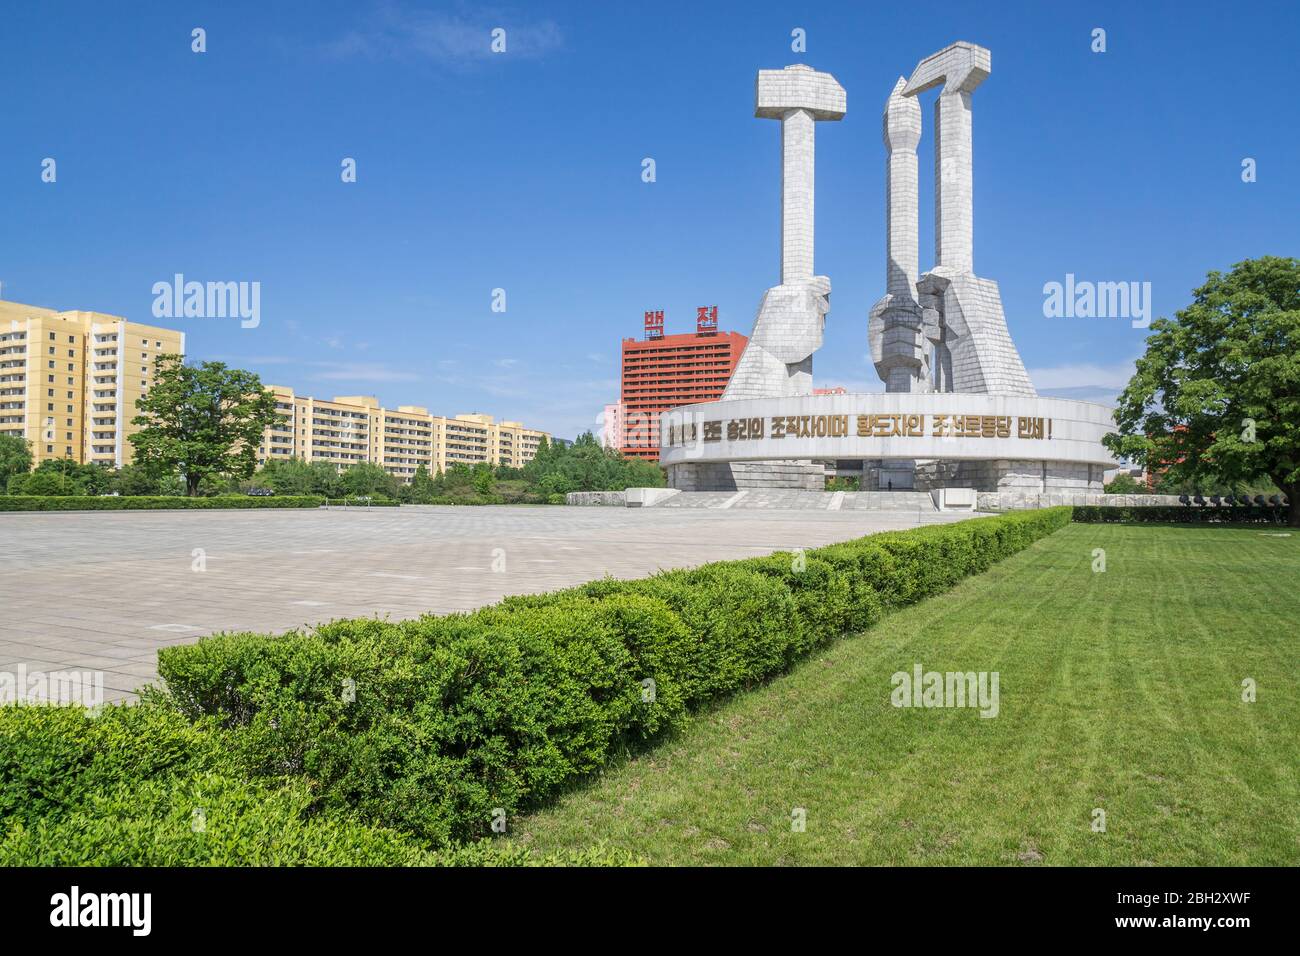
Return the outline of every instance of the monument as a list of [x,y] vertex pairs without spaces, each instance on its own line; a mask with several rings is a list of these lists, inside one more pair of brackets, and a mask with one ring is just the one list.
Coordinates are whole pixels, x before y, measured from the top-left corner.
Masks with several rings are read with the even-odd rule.
[[[1110,409],[1097,404],[1037,397],[1007,328],[997,283],[974,273],[972,95],[991,72],[991,52],[969,42],[957,42],[920,62],[909,78],[899,78],[886,101],[883,118],[887,189],[885,294],[868,312],[868,340],[875,369],[885,385],[884,394],[814,395],[811,356],[821,346],[831,281],[814,270],[814,130],[817,120],[839,120],[846,114],[845,92],[832,75],[801,65],[758,72],[755,115],[783,123],[781,282],[763,295],[751,339],[721,400],[669,410],[661,418],[661,457],[672,487],[687,491],[824,487],[825,461],[861,460],[864,490],[967,488],[983,491],[1101,491],[1103,471],[1114,462],[1100,440],[1113,426]],[[935,255],[930,271],[920,274],[918,215],[919,185],[917,151],[923,125],[918,95],[941,86],[934,108]]]

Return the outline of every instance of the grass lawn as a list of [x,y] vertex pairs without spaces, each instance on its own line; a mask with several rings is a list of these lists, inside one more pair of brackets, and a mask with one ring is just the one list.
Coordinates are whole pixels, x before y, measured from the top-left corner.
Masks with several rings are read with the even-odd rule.
[[[891,616],[863,635],[841,641],[786,675],[699,717],[687,731],[586,783],[512,826],[512,839],[543,850],[584,847],[600,840],[633,850],[653,864],[1295,865],[1300,862],[1300,537],[1282,529],[1091,525],[1076,523],[955,589]],[[926,670],[999,672],[1000,714],[987,720],[975,709],[902,709],[890,704],[891,675],[920,663]],[[806,809],[806,831],[792,832],[792,809]],[[1092,832],[1093,808],[1105,809],[1106,832]],[[1256,680],[1257,701],[1242,702],[1244,678]],[[1105,549],[1106,572],[1093,572],[1095,548]]]

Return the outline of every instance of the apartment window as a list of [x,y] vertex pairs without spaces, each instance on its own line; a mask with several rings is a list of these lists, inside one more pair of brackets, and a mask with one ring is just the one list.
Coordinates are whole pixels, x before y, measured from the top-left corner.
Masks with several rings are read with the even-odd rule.
[[53,384],[54,380],[54,376],[52,375],[48,375],[50,376],[47,376],[49,384]]
[[54,369],[55,367],[55,362],[51,360],[47,364],[50,369]]
[[51,345],[48,349],[48,354],[50,355],[54,355],[55,353],[55,347]]
[[56,336],[54,332],[50,332],[49,335],[49,340],[51,341],[55,341]]
[[[65,450],[67,455],[70,456],[72,455],[72,446],[67,446]],[[71,440],[71,435],[69,435],[67,440]]]
[[162,342],[158,340],[155,344],[156,348],[161,348],[162,346]]
[[148,339],[142,339],[142,346],[143,346],[147,347],[148,343]]
[[75,357],[75,350],[69,348],[68,353],[68,357],[71,358]]
[[74,397],[72,391],[68,391],[66,395],[67,400],[68,399],[72,399]]
[[48,394],[48,397],[53,397],[54,395],[54,391],[53,389],[49,389],[47,390]]
[[146,361],[148,357],[147,353],[142,352],[141,355],[141,359]]
[[[67,411],[69,414],[73,412],[73,408],[72,404],[67,406]],[[52,406],[51,409],[52,411]]]
[[53,452],[53,446],[51,445],[46,445],[46,453],[48,454],[52,454]]
[[73,372],[75,369],[74,363],[69,362],[67,368],[68,372]]
[[74,344],[75,342],[75,336],[69,334],[68,338],[69,344]]
[[66,427],[71,428],[73,424],[73,420],[69,417],[66,421]]
[[51,412],[54,410],[54,403],[48,403],[47,406],[47,410]]
[[71,432],[67,432],[66,434],[65,432],[65,440],[67,441],[71,441],[72,439],[72,434]]

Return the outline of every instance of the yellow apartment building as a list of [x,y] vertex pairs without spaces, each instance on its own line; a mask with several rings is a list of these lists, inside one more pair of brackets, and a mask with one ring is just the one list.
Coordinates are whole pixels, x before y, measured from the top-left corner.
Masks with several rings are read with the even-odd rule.
[[[185,354],[185,333],[127,321],[120,317],[88,311],[61,311],[0,300],[0,431],[28,440],[35,463],[54,458],[119,467],[131,462],[134,450],[128,438],[139,429],[130,422],[137,415],[136,401],[148,392],[159,354]],[[276,396],[279,422],[265,430],[258,462],[295,457],[308,461],[329,461],[341,470],[360,461],[378,464],[407,484],[422,463],[431,474],[457,463],[521,466],[534,457],[544,432],[477,413],[448,418],[431,414],[426,407],[411,405],[384,408],[374,396],[338,396],[329,401],[295,394],[291,388],[268,386]]]
[[132,461],[134,449],[128,439],[138,428],[130,423],[137,413],[136,401],[148,391],[159,354],[184,354],[185,333],[127,321],[120,317],[89,311],[61,311],[0,300],[0,432],[16,435],[29,441],[35,464],[54,458],[119,467]]
[[259,464],[296,457],[305,461],[329,461],[341,469],[362,460],[380,465],[404,483],[409,483],[421,464],[431,475],[458,463],[472,465],[482,463],[520,467],[535,456],[542,436],[550,439],[549,433],[528,428],[518,421],[495,421],[493,416],[475,413],[446,417],[433,415],[424,406],[400,405],[395,408],[384,408],[375,396],[337,396],[328,401],[297,395],[285,386],[268,385],[276,396],[279,421],[266,429],[259,451]]

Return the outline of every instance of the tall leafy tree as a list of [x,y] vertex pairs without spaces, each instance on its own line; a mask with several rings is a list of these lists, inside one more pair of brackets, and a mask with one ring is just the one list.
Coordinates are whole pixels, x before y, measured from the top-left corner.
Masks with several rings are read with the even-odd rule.
[[523,477],[542,494],[562,494],[569,491],[621,490],[631,487],[660,487],[665,483],[663,473],[656,464],[642,460],[625,458],[620,452],[603,447],[591,432],[584,432],[569,446],[541,442],[535,457],[523,467]]
[[346,494],[352,496],[370,496],[397,497],[397,480],[380,465],[366,462],[359,462],[347,468],[341,475],[341,485]]
[[0,489],[4,488],[10,477],[24,475],[31,471],[33,460],[29,443],[18,435],[2,434],[0,438]]
[[430,475],[425,465],[419,464],[408,490],[407,497],[413,503],[422,504],[429,503],[437,494],[434,480]]
[[1171,478],[1245,484],[1267,477],[1292,500],[1290,524],[1300,526],[1300,349],[1300,260],[1269,256],[1237,263],[1229,273],[1210,272],[1204,285],[1194,291],[1192,303],[1171,318],[1153,321],[1145,355],[1137,361],[1136,373],[1120,397],[1116,415],[1119,432],[1105,437],[1106,447],[1151,469],[1168,469]]
[[186,363],[180,355],[163,355],[157,359],[155,380],[147,395],[136,402],[139,413],[132,421],[142,428],[131,437],[137,464],[161,472],[178,472],[184,477],[187,496],[195,496],[204,477],[228,474],[237,478],[249,478],[256,466],[256,454],[265,428],[277,418],[274,394],[264,389],[256,373],[228,367],[221,362]]

